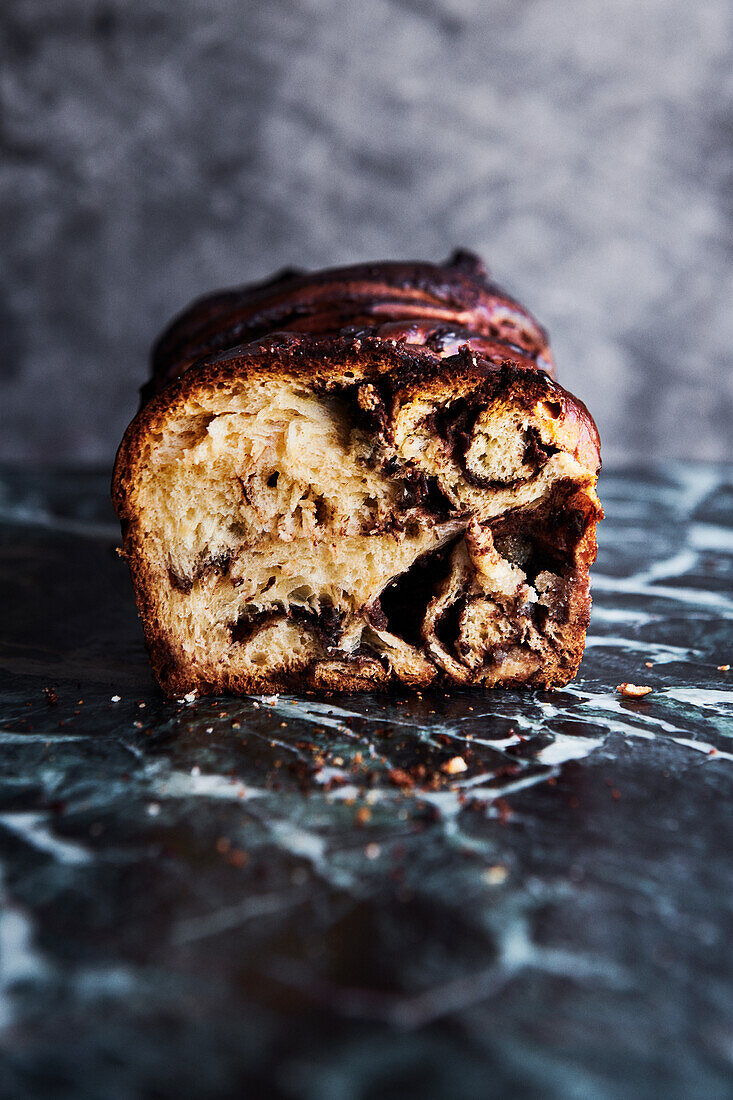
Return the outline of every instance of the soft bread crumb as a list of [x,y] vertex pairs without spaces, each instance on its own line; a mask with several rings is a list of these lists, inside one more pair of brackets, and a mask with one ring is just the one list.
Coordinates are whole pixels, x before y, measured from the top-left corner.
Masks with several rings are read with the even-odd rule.
[[617,686],[617,691],[625,697],[632,698],[640,698],[649,694],[654,690],[649,686],[636,685],[625,682]]

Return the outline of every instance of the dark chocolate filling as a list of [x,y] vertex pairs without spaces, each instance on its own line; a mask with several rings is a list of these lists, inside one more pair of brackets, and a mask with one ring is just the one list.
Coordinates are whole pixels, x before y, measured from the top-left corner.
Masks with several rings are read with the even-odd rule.
[[214,555],[200,555],[191,576],[184,576],[178,573],[171,565],[168,569],[168,574],[171,586],[186,594],[190,593],[195,582],[213,574],[222,575],[227,572],[233,556],[231,551],[224,551]]
[[239,644],[244,644],[248,642],[264,627],[279,620],[282,616],[280,612],[273,610],[258,610],[246,610],[241,613],[236,622],[229,627],[232,641]]
[[[574,568],[571,550],[557,543],[553,536],[557,533],[557,529],[546,514],[529,521],[520,512],[500,517],[491,525],[496,547],[500,553],[505,552],[504,542],[511,543],[512,537],[517,537],[529,545],[528,553],[519,564],[525,575],[529,586],[536,587],[537,579],[541,573],[549,573],[557,577],[560,584],[571,576]],[[527,609],[532,620],[540,631],[544,631],[550,619],[562,622],[567,618],[567,600],[551,591],[540,597],[540,602],[530,603]]]
[[[487,404],[488,394],[480,390],[468,397],[462,397],[451,404],[436,410],[427,416],[425,422],[428,430],[435,433],[445,440],[453,459],[460,467],[467,482],[475,488],[492,489],[520,484],[534,477],[551,456],[559,452],[560,448],[543,443],[537,428],[532,426],[526,430],[523,460],[532,467],[532,472],[526,476],[506,481],[484,477],[469,468],[467,464],[467,455],[477,420]],[[496,393],[506,384],[506,372],[503,367],[495,384]]]
[[443,613],[435,624],[435,631],[436,637],[446,649],[453,649],[460,660],[461,655],[458,651],[458,645],[459,623],[460,617],[468,601],[465,596],[459,596]]
[[525,448],[523,457],[525,462],[534,466],[536,471],[547,462],[548,458],[558,453],[560,448],[542,442],[539,430],[534,426],[530,426],[525,433]]
[[401,495],[397,506],[405,510],[417,508],[441,521],[446,520],[454,510],[450,501],[440,488],[438,480],[435,476],[427,475],[422,471],[409,466],[405,471],[402,478]]
[[193,579],[181,575],[174,570],[172,566],[168,567],[168,575],[171,586],[177,590],[185,594],[189,594],[193,586]]
[[449,573],[451,552],[461,535],[439,549],[424,554],[415,561],[412,566],[389,584],[374,605],[378,605],[388,631],[416,647],[422,644],[422,624],[429,605],[436,593],[438,585]]
[[261,628],[285,617],[306,627],[316,633],[325,649],[334,649],[338,647],[344,616],[340,610],[329,605],[325,605],[318,611],[298,606],[290,606],[287,610],[278,608],[258,609],[245,609],[230,627],[230,633],[233,643],[247,643]]
[[344,612],[330,605],[323,605],[317,612],[309,608],[297,606],[291,606],[288,610],[288,615],[293,621],[303,624],[316,632],[325,648],[330,649],[337,648],[342,628],[344,617]]

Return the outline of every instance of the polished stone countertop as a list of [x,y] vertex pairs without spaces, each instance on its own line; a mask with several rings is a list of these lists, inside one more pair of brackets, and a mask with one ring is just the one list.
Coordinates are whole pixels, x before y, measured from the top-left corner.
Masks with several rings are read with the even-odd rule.
[[[733,1095],[733,672],[718,668],[733,663],[733,467],[682,466],[604,472],[599,490],[605,507],[587,652],[576,682],[554,693],[475,692],[309,699],[286,696],[167,703],[151,681],[125,564],[114,553],[118,538],[104,474],[2,471],[0,491],[0,1097],[102,1098],[259,1096],[327,1100],[452,1097],[721,1097]],[[643,700],[624,699],[615,689],[624,680],[654,688]]]

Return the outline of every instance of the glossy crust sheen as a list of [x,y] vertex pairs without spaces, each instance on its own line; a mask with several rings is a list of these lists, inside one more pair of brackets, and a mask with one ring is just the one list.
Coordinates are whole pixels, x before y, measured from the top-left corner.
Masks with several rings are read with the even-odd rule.
[[[287,273],[265,283],[200,299],[170,326],[154,348],[153,375],[145,390],[142,408],[127,430],[118,453],[113,482],[113,494],[153,667],[167,694],[288,690],[321,691],[378,689],[401,683],[414,687],[454,683],[551,686],[566,683],[574,674],[582,656],[590,608],[588,566],[596,559],[595,527],[602,513],[594,489],[600,461],[598,433],[586,407],[556,383],[546,333],[530,314],[489,281],[479,260],[459,252],[446,264],[374,264],[304,275]],[[452,658],[433,660],[427,634],[424,654],[401,674],[372,653],[345,655],[325,642],[323,621],[317,624],[324,652],[296,667],[254,673],[222,664],[204,671],[182,653],[161,613],[161,574],[149,555],[140,502],[152,440],[165,438],[173,418],[198,407],[203,393],[225,400],[252,383],[306,385],[314,394],[346,400],[388,453],[394,446],[408,412],[426,400],[450,411],[450,424],[437,427],[468,485],[489,493],[492,487],[470,471],[465,452],[472,422],[487,405],[516,415],[550,409],[540,436],[534,429],[537,469],[553,454],[567,460],[575,472],[550,484],[539,509],[512,508],[476,523],[498,540],[510,540],[529,515],[533,539],[563,559],[562,643],[547,649],[541,664],[495,679],[477,677]],[[424,477],[411,459],[398,470],[412,496],[403,520],[395,516],[395,529],[422,516],[426,525],[451,518],[429,496]],[[471,528],[468,510],[451,507],[468,545]]]
[[490,280],[481,259],[467,251],[457,251],[444,265],[399,262],[357,265],[309,273],[286,270],[263,282],[206,296],[193,303],[166,329],[153,348],[152,377],[143,395],[147,398],[198,359],[217,351],[252,342],[277,331],[329,335],[374,335],[389,341],[423,345],[441,355],[449,355],[466,344],[475,351],[525,356],[554,377],[554,365],[546,332],[531,314]]

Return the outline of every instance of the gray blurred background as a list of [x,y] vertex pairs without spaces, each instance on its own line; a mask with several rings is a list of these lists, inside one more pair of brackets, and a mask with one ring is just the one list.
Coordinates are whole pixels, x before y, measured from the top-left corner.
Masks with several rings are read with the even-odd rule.
[[0,0],[2,159],[0,166],[0,458],[59,463],[108,462],[136,405],[150,342],[169,317],[199,292],[265,275],[283,264],[319,266],[357,260],[403,257],[441,259],[457,244],[482,252],[495,277],[522,298],[550,328],[563,383],[587,401],[600,426],[606,461],[676,456],[730,458],[733,414],[733,4],[728,0],[124,0]]

